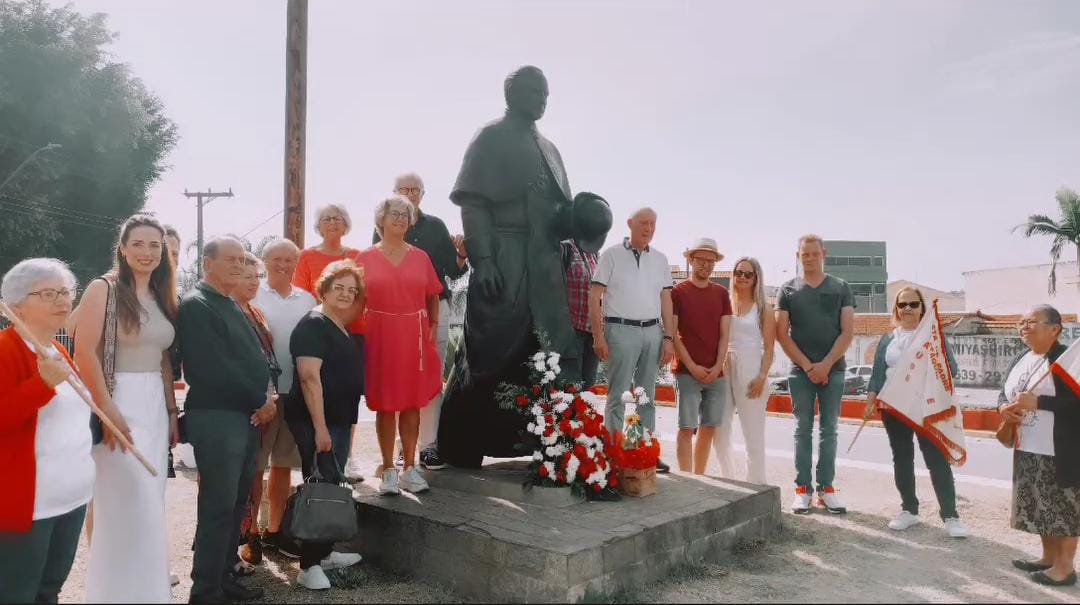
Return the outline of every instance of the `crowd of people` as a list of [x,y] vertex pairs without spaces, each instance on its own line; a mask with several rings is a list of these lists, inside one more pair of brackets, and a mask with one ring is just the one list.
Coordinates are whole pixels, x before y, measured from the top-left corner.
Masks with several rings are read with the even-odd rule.
[[[190,602],[254,601],[264,595],[241,582],[268,549],[299,560],[298,584],[314,591],[331,588],[326,571],[359,564],[360,555],[335,551],[331,543],[296,543],[281,531],[293,473],[362,482],[365,473],[351,453],[361,400],[377,417],[379,495],[430,490],[418,468],[442,469],[437,440],[447,339],[447,282],[468,271],[468,247],[437,218],[422,211],[423,180],[412,172],[396,179],[393,195],[376,204],[374,245],[362,250],[343,244],[353,225],[347,209],[335,204],[318,209],[315,228],[322,241],[304,251],[285,238],[268,242],[256,258],[235,237],[214,237],[203,246],[203,279],[180,299],[175,288],[180,235],[148,214],[133,215],[120,229],[113,270],[89,284],[76,309],[76,281],[64,263],[54,259],[26,259],[4,274],[0,295],[31,333],[0,331],[0,450],[7,493],[0,517],[0,601],[55,602],[71,567],[84,525],[89,543],[88,602],[168,602],[170,593],[165,494],[169,450],[181,440],[191,444],[200,476]],[[603,197],[583,193],[574,200],[583,228],[561,245],[567,297],[584,387],[595,386],[601,361],[609,388],[604,421],[612,433],[624,428],[622,393],[643,386],[648,402],[638,408],[642,424],[656,431],[655,388],[658,370],[673,363],[678,401],[677,467],[702,475],[714,450],[724,477],[766,482],[765,414],[775,342],[794,363],[789,382],[796,425],[793,514],[807,514],[816,504],[834,515],[847,512],[836,485],[837,431],[844,385],[845,355],[853,334],[854,302],[849,284],[824,272],[826,249],[820,236],[804,235],[796,247],[803,274],[780,287],[775,310],[766,298],[762,265],[750,256],[735,261],[730,290],[714,280],[715,267],[724,257],[714,239],[700,238],[685,249],[688,279],[674,284],[667,256],[651,246],[658,212],[644,207],[628,217],[626,238],[602,250],[612,211]],[[1013,563],[1043,585],[1075,584],[1073,565],[1080,530],[1079,399],[1059,376],[1031,387],[1044,360],[1061,354],[1061,315],[1051,307],[1038,307],[1020,322],[1020,337],[1031,350],[1014,365],[1001,396],[1001,415],[1018,426],[1012,527],[1043,536],[1043,558]],[[919,523],[914,467],[914,440],[918,440],[949,536],[968,536],[956,510],[956,490],[950,466],[934,445],[886,409],[883,420],[892,450],[901,511],[887,526],[899,532]],[[894,330],[877,345],[867,416],[928,309],[918,288],[904,288],[893,303]],[[99,426],[68,380],[75,375],[85,384],[97,406],[149,460],[157,475],[149,474],[113,434]],[[746,446],[746,472],[734,470],[731,439],[736,411]],[[74,358],[60,346],[38,351],[29,336],[47,343],[65,326],[75,335]],[[188,386],[182,416],[172,384],[182,376]],[[813,446],[815,417],[820,437],[815,468]]]

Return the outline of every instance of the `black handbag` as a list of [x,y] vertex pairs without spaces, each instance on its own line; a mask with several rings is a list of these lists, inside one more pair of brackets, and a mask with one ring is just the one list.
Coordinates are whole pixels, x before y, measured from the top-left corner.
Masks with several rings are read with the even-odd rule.
[[[288,537],[302,542],[329,543],[349,541],[356,537],[359,533],[357,509],[351,488],[343,486],[339,483],[325,479],[319,469],[317,454],[313,463],[314,468],[308,480],[297,487],[295,493],[288,498],[281,531]],[[342,473],[338,467],[337,476],[339,481]],[[338,466],[336,458],[330,453],[336,467]]]

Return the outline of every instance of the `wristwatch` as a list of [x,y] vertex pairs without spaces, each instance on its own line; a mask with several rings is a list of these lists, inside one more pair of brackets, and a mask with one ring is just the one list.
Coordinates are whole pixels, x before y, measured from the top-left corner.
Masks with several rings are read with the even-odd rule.
[[672,341],[673,343],[673,337],[670,335],[665,334],[664,336],[663,334],[663,340]]

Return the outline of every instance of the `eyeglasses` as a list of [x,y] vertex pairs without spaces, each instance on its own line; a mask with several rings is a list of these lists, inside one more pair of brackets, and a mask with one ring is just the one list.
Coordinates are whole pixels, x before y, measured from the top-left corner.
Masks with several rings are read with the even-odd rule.
[[733,275],[737,278],[753,279],[756,275],[756,272],[750,271],[734,270]]
[[408,212],[396,211],[392,211],[388,213],[390,219],[396,221],[400,220],[409,221],[411,218],[411,214]]
[[712,257],[705,257],[695,256],[690,258],[691,262],[702,264],[714,264],[718,261]]
[[423,190],[419,187],[399,187],[397,190],[398,193],[404,195],[416,194],[420,194]]
[[31,292],[27,295],[32,296],[38,296],[44,303],[53,303],[59,298],[70,300],[72,300],[76,297],[77,289],[68,289],[66,288],[58,290],[52,288]]
[[896,305],[897,309],[903,310],[909,308],[913,310],[919,309],[923,304],[919,301],[915,301],[911,302],[897,302]]
[[354,296],[359,296],[361,292],[360,288],[352,287],[348,287],[338,284],[332,285],[332,290],[337,293],[347,293]]
[[1018,322],[1016,326],[1018,330],[1022,330],[1026,328],[1033,328],[1037,325],[1052,325],[1044,321],[1032,320],[1022,320]]
[[345,223],[344,218],[339,216],[325,216],[320,218],[320,222],[325,223]]

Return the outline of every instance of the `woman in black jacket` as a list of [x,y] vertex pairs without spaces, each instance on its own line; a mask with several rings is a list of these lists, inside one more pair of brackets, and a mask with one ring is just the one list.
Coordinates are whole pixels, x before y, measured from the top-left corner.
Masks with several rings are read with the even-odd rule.
[[1019,323],[1020,338],[1031,349],[1017,361],[1009,373],[1000,399],[1003,403],[1000,410],[1006,421],[1016,423],[1019,437],[1014,456],[1012,522],[1013,529],[1039,534],[1042,539],[1043,557],[1035,561],[1013,561],[1015,567],[1032,573],[1032,579],[1041,584],[1053,586],[1074,585],[1077,580],[1074,563],[1080,526],[1080,399],[1073,387],[1075,383],[1066,373],[1054,371],[1052,380],[1042,378],[1067,348],[1058,342],[1063,327],[1060,313],[1050,305],[1041,305],[1031,310]]

